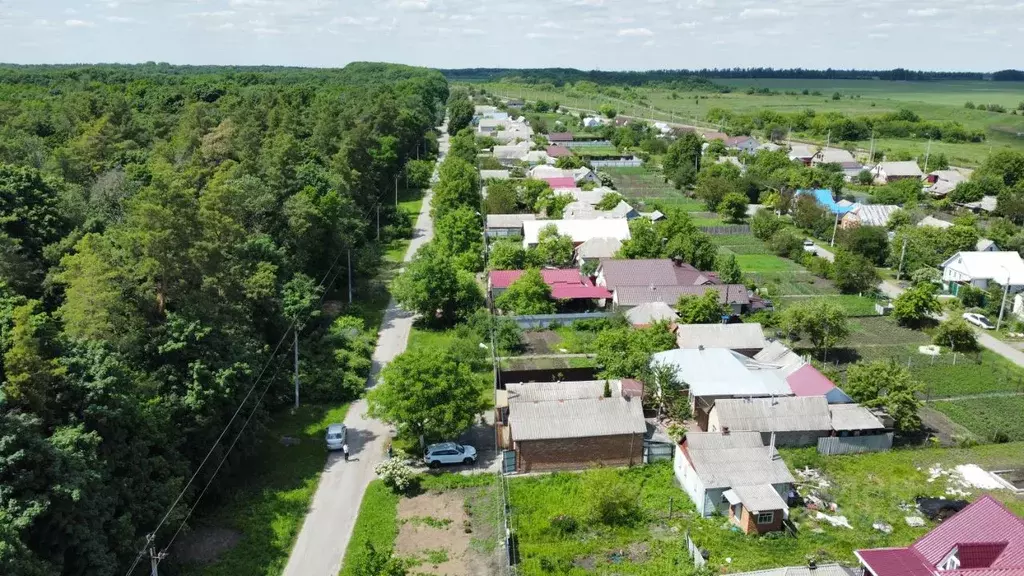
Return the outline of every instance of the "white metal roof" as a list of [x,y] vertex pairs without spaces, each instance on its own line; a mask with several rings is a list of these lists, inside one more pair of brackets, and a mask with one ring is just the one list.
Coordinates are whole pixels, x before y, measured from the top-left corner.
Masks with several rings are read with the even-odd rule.
[[521,226],[524,221],[531,221],[536,220],[536,216],[532,214],[488,214],[486,218],[487,229],[502,228],[517,228]]
[[524,231],[523,246],[537,245],[540,231],[547,226],[554,225],[558,230],[559,234],[570,236],[574,243],[582,243],[593,238],[615,238],[621,240],[626,240],[630,238],[628,222],[625,218],[612,218],[614,219],[546,220],[527,221],[523,223]]
[[744,349],[763,349],[767,344],[762,327],[759,323],[747,323],[725,324],[683,324],[677,327],[677,343],[680,348],[697,348],[701,346],[708,348],[724,348],[733,350]]
[[734,396],[745,397],[790,396],[792,392],[782,376],[773,370],[752,370],[747,367],[745,357],[730,350],[719,348],[707,348],[703,349],[678,349],[661,352],[652,355],[652,364],[665,363],[675,367],[678,378],[689,386],[691,394],[695,396]]
[[948,268],[972,279],[980,279],[993,280],[1005,284],[1009,279],[1009,284],[1015,286],[1024,285],[1024,262],[1017,251],[975,252],[958,252],[941,264],[942,269]]
[[832,429],[838,431],[869,430],[885,429],[883,423],[866,408],[857,404],[835,404],[829,406],[831,417]]
[[664,302],[652,302],[641,304],[628,310],[625,314],[626,319],[633,325],[646,325],[665,320],[672,321],[677,320],[678,316],[673,308]]
[[917,225],[922,227],[927,226],[946,229],[953,226],[952,222],[948,222],[931,216],[927,216],[917,223]]
[[826,399],[822,396],[803,396],[799,397],[725,399],[716,401],[712,410],[717,416],[718,422],[722,429],[765,432],[820,431],[831,430],[829,407]]
[[730,576],[862,576],[863,570],[859,568],[855,568],[847,567],[836,564],[825,564],[823,565],[818,565],[813,569],[807,566],[784,567],[755,571],[739,573],[734,573]]
[[509,179],[510,175],[510,170],[480,170],[480,176],[481,180],[494,179],[499,179],[504,180]]
[[626,218],[636,213],[633,207],[621,199],[618,204],[610,210],[597,210],[593,205],[583,202],[575,201],[567,205],[563,211],[563,219],[585,219],[608,218]]
[[924,176],[916,161],[895,161],[893,162],[883,162],[878,164],[875,170],[882,171],[888,176],[914,176],[919,177]]
[[887,225],[889,220],[893,213],[901,208],[895,205],[872,205],[860,204],[851,211],[844,219],[851,214],[856,215],[857,219],[861,225],[870,226],[878,226],[883,227]]
[[738,486],[727,491],[723,495],[731,504],[740,503],[749,511],[755,513],[766,511],[770,511],[788,509],[788,506],[774,487],[769,484]]
[[509,423],[512,439],[516,441],[560,439],[633,434],[642,434],[646,431],[640,399],[628,400],[621,397],[571,400],[556,402],[520,402],[510,406]]

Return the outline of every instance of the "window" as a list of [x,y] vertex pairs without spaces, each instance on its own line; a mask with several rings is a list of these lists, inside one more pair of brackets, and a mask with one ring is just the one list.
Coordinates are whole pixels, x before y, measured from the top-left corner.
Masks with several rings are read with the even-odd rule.
[[774,517],[774,511],[769,511],[767,512],[761,512],[757,514],[756,523],[760,525],[769,524],[773,523]]

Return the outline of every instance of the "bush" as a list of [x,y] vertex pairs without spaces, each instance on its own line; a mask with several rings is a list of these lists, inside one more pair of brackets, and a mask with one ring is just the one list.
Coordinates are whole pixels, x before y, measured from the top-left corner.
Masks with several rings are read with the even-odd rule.
[[601,469],[593,472],[587,477],[583,496],[586,503],[589,519],[610,526],[625,526],[634,524],[641,519],[642,513],[634,491],[629,484],[622,479],[617,471],[608,469]]
[[774,233],[769,242],[769,246],[776,255],[793,259],[799,258],[803,252],[803,240],[802,236],[792,229],[781,229]]
[[566,514],[559,514],[551,519],[551,526],[554,531],[560,535],[568,535],[576,532],[578,528],[578,521],[573,517]]
[[970,325],[963,318],[953,318],[943,322],[937,328],[933,337],[933,342],[938,345],[948,346],[953,350],[957,352],[973,352],[979,350],[976,334]]
[[380,463],[374,469],[374,473],[392,490],[397,493],[404,493],[412,486],[415,475],[410,467],[400,460],[395,459],[391,459]]
[[984,290],[970,285],[965,285],[960,287],[957,296],[965,308],[972,308],[984,306],[985,296],[986,294]]

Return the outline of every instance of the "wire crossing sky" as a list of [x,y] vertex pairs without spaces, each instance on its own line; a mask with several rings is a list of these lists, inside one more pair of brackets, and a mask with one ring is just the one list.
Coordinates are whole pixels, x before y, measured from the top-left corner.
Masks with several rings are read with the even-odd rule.
[[741,0],[419,0],[0,0],[0,62],[26,63],[167,62],[178,64],[254,64],[339,67],[353,61],[386,61],[445,68],[470,67],[572,67],[584,69],[646,69],[720,67],[780,67],[991,71],[1024,67],[1024,0],[980,0],[968,3],[957,0],[778,0],[771,2]]

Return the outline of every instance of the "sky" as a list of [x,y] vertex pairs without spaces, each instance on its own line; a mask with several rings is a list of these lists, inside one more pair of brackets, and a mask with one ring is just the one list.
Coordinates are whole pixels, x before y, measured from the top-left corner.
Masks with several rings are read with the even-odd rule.
[[776,0],[771,2],[744,0],[65,0],[0,0],[0,62],[27,63],[167,62],[175,64],[287,65],[337,68],[353,61],[384,61],[443,68],[482,67],[568,67],[606,70],[723,67],[827,68],[955,70],[986,71],[1024,67],[1024,0]]

